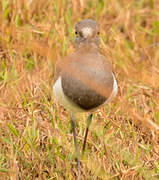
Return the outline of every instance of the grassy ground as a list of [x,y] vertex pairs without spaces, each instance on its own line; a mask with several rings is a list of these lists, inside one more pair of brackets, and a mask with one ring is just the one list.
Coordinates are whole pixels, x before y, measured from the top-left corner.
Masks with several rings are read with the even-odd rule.
[[[73,29],[76,22],[82,19],[89,18],[97,20],[101,25],[101,51],[112,63],[118,81],[119,89],[118,95],[111,104],[94,113],[93,122],[90,129],[85,156],[81,158],[82,166],[82,175],[83,179],[88,179],[105,180],[109,179],[116,180],[120,179],[125,180],[152,180],[159,179],[159,126],[159,86],[159,45],[154,43],[159,42],[159,5],[158,0],[144,0],[136,1],[132,0],[128,1],[124,0],[79,0],[75,1],[67,0],[1,0],[0,3],[0,179],[5,180],[27,180],[76,179],[77,170],[74,158],[75,157],[73,141],[69,119],[69,114],[61,106],[57,104],[52,94],[52,84],[55,62],[70,53],[74,51],[74,31]],[[79,147],[81,148],[85,129],[85,119],[86,115],[80,115],[77,126]]]

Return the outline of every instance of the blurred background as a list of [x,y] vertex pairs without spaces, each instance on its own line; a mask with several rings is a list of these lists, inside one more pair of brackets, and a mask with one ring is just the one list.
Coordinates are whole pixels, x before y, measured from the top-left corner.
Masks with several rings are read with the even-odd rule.
[[[15,180],[20,179],[26,180],[77,179],[77,172],[71,127],[69,120],[69,114],[64,108],[57,104],[52,94],[52,88],[54,71],[56,62],[74,51],[74,26],[80,20],[90,18],[96,20],[101,26],[101,43],[100,50],[112,64],[118,82],[119,88],[118,96],[107,106],[102,108],[95,113],[88,137],[87,147],[85,155],[81,160],[82,164],[82,179],[88,179],[105,180],[110,179],[114,180],[123,179],[140,180],[159,179],[159,101],[159,4],[158,0],[75,0],[1,0],[0,3],[0,179],[4,180],[7,179]],[[81,148],[85,129],[85,120],[86,114],[80,116],[77,126],[79,146]]]

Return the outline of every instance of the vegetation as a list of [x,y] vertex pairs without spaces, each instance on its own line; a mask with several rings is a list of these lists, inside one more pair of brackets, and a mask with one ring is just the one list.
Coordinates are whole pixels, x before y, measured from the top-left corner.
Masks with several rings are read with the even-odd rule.
[[[159,5],[158,0],[93,0],[79,0],[75,1],[67,0],[1,0],[0,3],[0,179],[5,180],[27,180],[76,179],[77,172],[72,134],[70,125],[68,112],[55,101],[52,92],[53,77],[55,62],[74,51],[74,26],[79,20],[89,18],[97,20],[101,25],[101,51],[111,62],[118,81],[119,89],[118,96],[107,106],[102,108],[94,113],[93,122],[91,126],[85,155],[81,157],[82,169],[82,179],[88,179],[105,180],[109,179],[116,180],[120,179],[125,180],[152,180],[159,179],[159,89],[159,48],[157,43],[159,42]],[[77,128],[79,147],[82,147],[83,138],[85,130],[85,122],[86,114],[78,116]]]

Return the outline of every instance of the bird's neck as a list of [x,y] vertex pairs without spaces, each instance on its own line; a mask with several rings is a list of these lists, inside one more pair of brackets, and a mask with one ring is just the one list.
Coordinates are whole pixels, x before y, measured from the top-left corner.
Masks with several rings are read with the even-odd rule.
[[94,43],[81,43],[77,45],[76,48],[78,52],[83,53],[91,53],[91,52],[95,53],[99,51],[99,46]]

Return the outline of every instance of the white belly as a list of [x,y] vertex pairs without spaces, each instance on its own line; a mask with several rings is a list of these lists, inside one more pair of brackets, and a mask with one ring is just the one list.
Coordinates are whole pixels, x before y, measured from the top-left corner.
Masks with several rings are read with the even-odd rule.
[[118,90],[118,87],[117,82],[113,73],[112,72],[113,78],[113,82],[114,80],[113,85],[113,90],[111,94],[107,100],[106,100],[104,104],[106,104],[110,102],[117,94]]
[[[83,112],[89,112],[81,108],[77,105],[74,103],[73,102],[70,98],[66,97],[63,91],[61,79],[61,77],[59,77],[57,81],[55,83],[53,87],[53,90],[54,96],[60,104],[64,106],[68,111],[72,113]],[[106,104],[110,102],[116,95],[118,91],[118,88],[116,80],[114,74],[113,75],[114,82],[113,85],[113,90],[110,96],[103,104],[98,107],[93,109],[92,111],[93,111]]]
[[61,77],[59,77],[57,81],[55,83],[53,87],[53,90],[54,96],[60,104],[64,106],[66,109],[72,113],[83,112],[87,112],[74,103],[73,102],[70,98],[66,97],[63,91],[61,80]]

